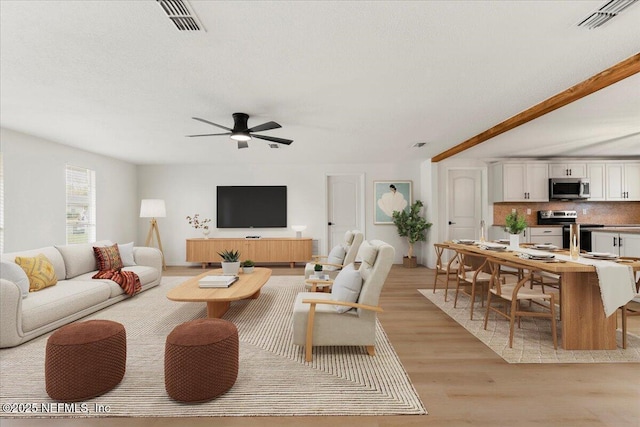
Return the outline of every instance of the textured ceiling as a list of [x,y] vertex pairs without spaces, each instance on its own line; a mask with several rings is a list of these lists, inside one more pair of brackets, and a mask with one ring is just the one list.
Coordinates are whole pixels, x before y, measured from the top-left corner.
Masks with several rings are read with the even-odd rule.
[[[637,4],[598,30],[579,29],[574,25],[604,2],[600,1],[285,2],[191,1],[191,5],[207,32],[179,33],[155,1],[0,1],[0,6],[0,124],[4,127],[141,164],[222,162],[241,163],[317,162],[317,158],[338,162],[398,162],[414,159],[426,159],[635,54],[640,50],[640,8]],[[476,147],[473,157],[552,154],[552,146],[565,156],[590,154],[579,150],[605,140],[623,140],[640,131],[639,87],[637,78],[626,90],[604,89],[597,104],[584,100],[583,111],[569,106]],[[283,127],[263,134],[294,139],[292,146],[271,150],[264,141],[251,140],[249,149],[239,151],[228,137],[185,138],[187,134],[214,133],[220,130],[190,118],[196,116],[231,127],[234,111],[250,114],[249,127],[274,119]],[[640,155],[640,144],[609,144],[606,155]],[[525,140],[548,145],[543,151],[520,145]],[[416,142],[428,142],[424,149],[409,148]]]

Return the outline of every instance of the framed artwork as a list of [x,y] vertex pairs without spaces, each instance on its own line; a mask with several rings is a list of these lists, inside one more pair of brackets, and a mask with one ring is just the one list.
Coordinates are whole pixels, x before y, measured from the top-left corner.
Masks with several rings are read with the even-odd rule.
[[408,211],[412,202],[412,181],[374,181],[374,224],[393,224],[393,220],[392,215],[394,211],[404,210]]

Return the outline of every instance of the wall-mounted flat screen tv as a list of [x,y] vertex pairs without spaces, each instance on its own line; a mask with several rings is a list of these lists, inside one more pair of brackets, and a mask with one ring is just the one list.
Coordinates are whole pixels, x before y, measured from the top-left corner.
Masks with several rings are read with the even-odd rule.
[[217,186],[217,228],[266,228],[287,227],[287,186]]

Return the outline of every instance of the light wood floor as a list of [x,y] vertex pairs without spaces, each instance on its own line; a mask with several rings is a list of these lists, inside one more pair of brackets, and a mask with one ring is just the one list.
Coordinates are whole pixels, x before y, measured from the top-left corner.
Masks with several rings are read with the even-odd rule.
[[[187,426],[333,426],[339,424],[362,427],[385,426],[563,426],[640,426],[640,364],[508,364],[416,291],[421,288],[432,288],[433,271],[425,268],[407,269],[395,265],[382,292],[381,303],[385,311],[379,315],[381,322],[429,413],[425,416],[349,417],[282,417],[117,419],[81,420],[34,420],[24,421],[1,419],[2,427],[19,425],[40,426],[129,426],[160,427],[176,425]],[[164,275],[180,276],[201,274],[201,268],[171,267]],[[274,275],[303,274],[302,268],[279,268],[274,268]],[[631,326],[634,333],[640,333],[640,317],[634,317]],[[144,405],[144,396],[139,396],[140,404]]]

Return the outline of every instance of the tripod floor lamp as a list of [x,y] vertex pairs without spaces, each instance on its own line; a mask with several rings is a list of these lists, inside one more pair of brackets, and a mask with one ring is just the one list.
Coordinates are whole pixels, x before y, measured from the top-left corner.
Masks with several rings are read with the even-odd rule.
[[154,239],[154,233],[158,243],[158,247],[162,254],[162,258],[163,270],[166,270],[166,267],[163,250],[156,218],[161,218],[166,217],[165,201],[161,199],[142,199],[141,203],[140,214],[140,218],[151,218],[149,231],[147,235],[145,246],[152,246]]

